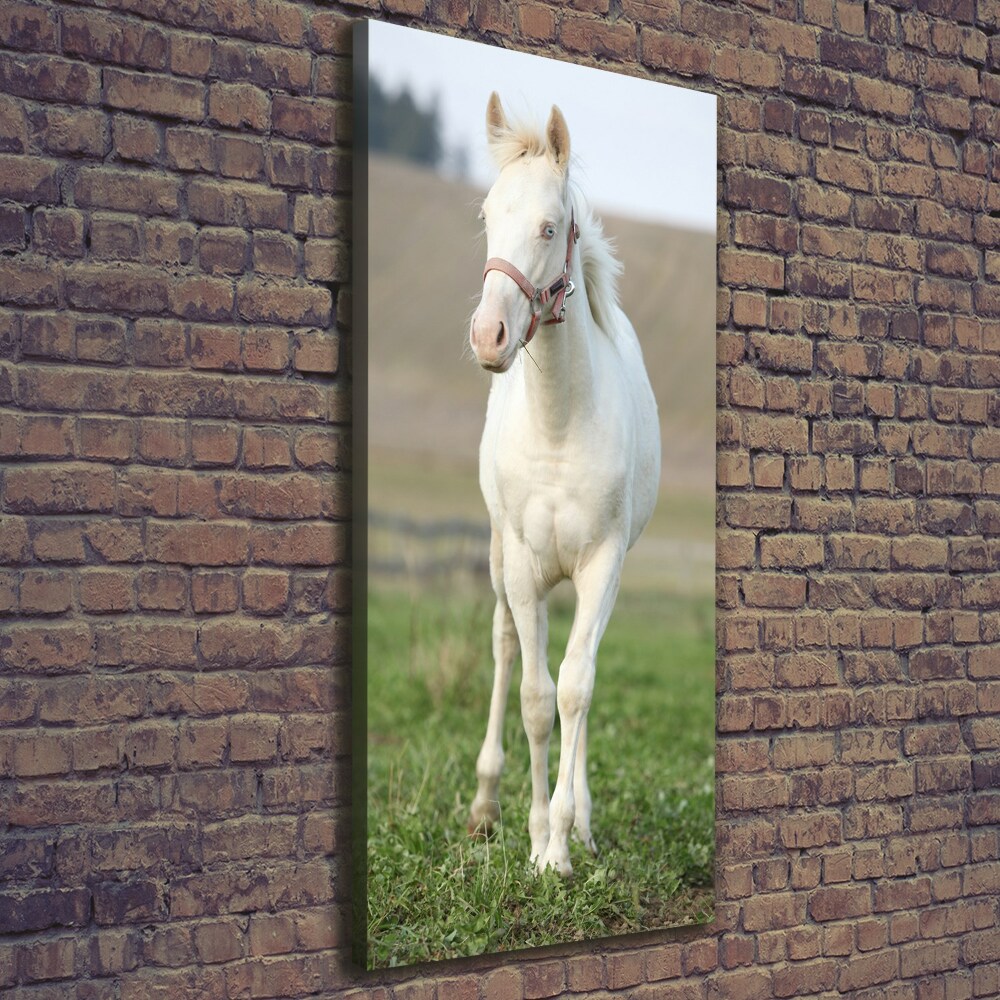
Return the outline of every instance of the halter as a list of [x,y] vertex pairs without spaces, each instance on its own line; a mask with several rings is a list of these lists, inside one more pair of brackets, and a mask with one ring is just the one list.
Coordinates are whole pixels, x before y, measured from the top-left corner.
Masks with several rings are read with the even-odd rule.
[[539,324],[542,311],[548,303],[552,301],[552,317],[544,321],[544,325],[562,324],[565,320],[565,299],[573,294],[575,287],[569,276],[574,246],[581,235],[572,212],[567,242],[567,251],[564,266],[560,275],[548,285],[536,287],[514,265],[502,258],[494,257],[486,261],[483,276],[484,282],[488,273],[493,270],[499,271],[512,279],[529,300],[532,316],[527,333],[523,340],[523,344],[527,344],[533,337]]

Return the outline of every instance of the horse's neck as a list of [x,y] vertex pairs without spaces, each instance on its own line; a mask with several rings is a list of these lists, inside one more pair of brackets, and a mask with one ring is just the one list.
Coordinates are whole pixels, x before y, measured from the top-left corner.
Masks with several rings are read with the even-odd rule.
[[577,266],[573,275],[576,291],[566,304],[566,321],[561,324],[540,327],[527,350],[530,356],[521,359],[527,403],[533,423],[539,431],[555,439],[561,438],[577,419],[595,406],[595,377],[594,340],[599,332],[591,315],[582,273]]

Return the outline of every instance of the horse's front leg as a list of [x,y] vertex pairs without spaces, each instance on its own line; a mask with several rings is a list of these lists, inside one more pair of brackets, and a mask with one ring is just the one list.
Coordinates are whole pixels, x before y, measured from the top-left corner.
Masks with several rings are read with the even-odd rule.
[[503,585],[503,570],[502,547],[499,534],[495,530],[491,536],[490,557],[491,578],[497,599],[493,620],[492,645],[494,664],[494,678],[486,734],[476,765],[478,788],[471,807],[468,827],[470,833],[488,834],[500,819],[499,798],[499,783],[504,764],[504,753],[502,743],[504,717],[513,664],[518,653],[518,642],[514,622]]
[[547,667],[548,622],[544,591],[535,579],[533,558],[529,548],[509,531],[504,535],[504,584],[520,642],[522,663],[521,700],[522,719],[529,745],[532,791],[528,825],[531,844],[531,861],[540,868],[549,840],[548,748],[555,717],[556,689]]
[[583,844],[591,854],[597,855],[597,848],[591,832],[592,801],[587,776],[587,720],[585,716],[581,724],[579,741],[577,745],[573,783],[575,804],[574,813],[574,834]]
[[[589,555],[574,577],[577,594],[577,607],[565,656],[560,668],[558,680],[558,704],[561,728],[561,741],[559,769],[550,809],[551,834],[541,867],[551,866],[564,876],[572,873],[568,840],[575,821],[581,837],[590,849],[594,849],[590,830],[590,798],[585,776],[586,722],[595,683],[597,650],[610,617],[618,590],[624,547],[615,540],[609,539]],[[581,815],[577,816],[576,790],[581,793]]]

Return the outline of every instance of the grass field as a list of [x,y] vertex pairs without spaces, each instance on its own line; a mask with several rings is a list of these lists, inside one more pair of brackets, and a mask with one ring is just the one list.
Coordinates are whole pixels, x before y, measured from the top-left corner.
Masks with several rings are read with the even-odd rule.
[[[380,588],[370,590],[368,614],[368,964],[375,968],[623,934],[707,920],[711,917],[714,838],[714,645],[712,600],[622,594],[600,650],[596,688],[589,719],[593,831],[600,853],[595,859],[574,843],[572,880],[532,874],[527,863],[528,753],[517,701],[518,675],[515,671],[505,731],[506,770],[501,786],[502,826],[489,841],[474,841],[465,833],[468,809],[475,786],[474,764],[484,733],[492,676],[490,657],[491,595],[464,588],[461,592]],[[550,668],[555,675],[571,622],[571,607],[562,597],[550,606]],[[559,732],[550,755],[554,783]]]

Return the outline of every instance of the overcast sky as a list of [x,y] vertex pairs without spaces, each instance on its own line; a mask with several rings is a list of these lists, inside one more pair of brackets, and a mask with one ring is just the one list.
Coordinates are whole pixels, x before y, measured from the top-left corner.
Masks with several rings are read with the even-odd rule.
[[485,145],[485,111],[490,92],[497,90],[508,116],[544,125],[552,104],[558,104],[569,125],[576,180],[595,208],[641,219],[716,231],[716,97],[708,94],[418,30],[370,20],[370,69],[392,92],[406,84],[422,107],[437,100],[446,148],[464,147],[468,151],[470,180],[486,190],[497,175]]

